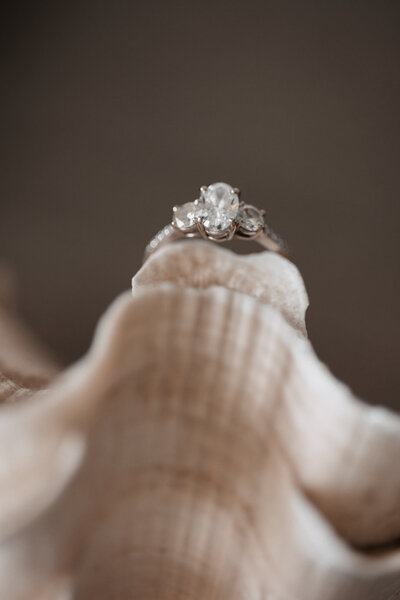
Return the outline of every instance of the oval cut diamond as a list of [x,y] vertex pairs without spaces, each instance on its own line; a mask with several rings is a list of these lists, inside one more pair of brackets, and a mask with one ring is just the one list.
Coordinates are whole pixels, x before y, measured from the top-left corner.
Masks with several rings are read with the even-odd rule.
[[173,222],[175,226],[184,231],[193,227],[196,221],[196,206],[194,202],[189,202],[179,206],[174,207],[173,218]]
[[237,194],[230,185],[221,182],[212,184],[202,191],[202,222],[207,233],[214,234],[220,234],[229,230],[233,222],[237,217],[239,209],[239,198]]

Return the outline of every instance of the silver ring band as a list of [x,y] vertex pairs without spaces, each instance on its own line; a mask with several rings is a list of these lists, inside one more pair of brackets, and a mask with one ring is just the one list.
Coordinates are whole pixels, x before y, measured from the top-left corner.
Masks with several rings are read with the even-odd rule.
[[287,257],[289,253],[286,243],[265,223],[264,211],[240,201],[240,190],[222,182],[200,187],[200,197],[193,202],[189,202],[183,205],[174,207],[172,223],[166,226],[154,236],[146,247],[144,261],[159,249],[169,243],[187,238],[202,238],[217,242],[223,242],[236,238],[255,241],[268,250],[275,252]]

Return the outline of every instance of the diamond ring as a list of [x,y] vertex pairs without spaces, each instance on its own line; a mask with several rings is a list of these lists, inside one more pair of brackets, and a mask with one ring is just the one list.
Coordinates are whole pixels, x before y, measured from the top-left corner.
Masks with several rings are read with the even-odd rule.
[[269,250],[288,256],[287,246],[279,236],[269,228],[265,221],[265,211],[259,209],[240,200],[240,190],[225,183],[220,182],[200,187],[200,197],[192,202],[173,207],[173,214],[172,223],[163,228],[150,242],[146,247],[144,260],[164,245],[173,241],[186,238],[202,238],[218,242],[230,240],[234,237],[256,241]]

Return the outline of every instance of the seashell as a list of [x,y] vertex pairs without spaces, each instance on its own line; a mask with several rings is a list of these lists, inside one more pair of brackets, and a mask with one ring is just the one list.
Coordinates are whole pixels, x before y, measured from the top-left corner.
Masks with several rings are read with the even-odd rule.
[[363,404],[319,362],[306,336],[304,316],[308,301],[300,273],[290,261],[268,252],[242,258],[206,242],[181,242],[156,252],[133,279],[133,295],[127,292],[115,301],[100,322],[91,348],[87,355],[34,395],[34,401],[4,405],[0,414],[0,600],[110,599],[309,600],[393,600],[400,597],[400,471],[393,468],[393,459],[400,451],[400,417],[388,410]]
[[182,252],[181,243],[176,243],[166,247],[163,253],[151,256],[147,261],[145,266],[132,280],[133,291],[139,286],[168,281],[175,284],[203,289],[215,286],[219,286],[249,295],[277,309],[301,336],[306,337],[305,314],[308,304],[308,298],[303,281],[295,265],[288,260],[282,261],[280,255],[269,252],[240,256],[220,247],[218,253],[213,245],[193,240],[189,248]]

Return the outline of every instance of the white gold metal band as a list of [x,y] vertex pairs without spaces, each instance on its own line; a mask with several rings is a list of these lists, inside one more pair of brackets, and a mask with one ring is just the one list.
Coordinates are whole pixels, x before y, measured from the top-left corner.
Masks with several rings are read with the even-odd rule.
[[[200,233],[194,233],[186,234],[173,226],[172,224],[168,224],[154,236],[145,249],[144,261],[155,252],[162,247],[172,242],[190,238],[204,238]],[[258,243],[266,249],[280,254],[288,258],[289,253],[285,242],[274,232],[270,229],[266,230],[262,230],[255,236],[248,238],[237,236],[241,239],[250,239]]]

